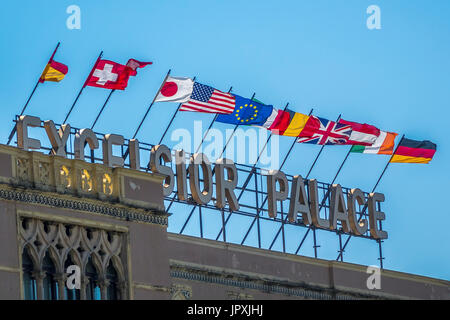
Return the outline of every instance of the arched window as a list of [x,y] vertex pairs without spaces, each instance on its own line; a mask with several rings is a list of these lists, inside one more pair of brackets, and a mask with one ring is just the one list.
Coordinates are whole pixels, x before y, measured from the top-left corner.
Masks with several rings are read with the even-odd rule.
[[55,278],[56,269],[54,264],[52,260],[47,252],[43,260],[42,269],[45,273],[45,276],[43,280],[43,293],[44,291],[43,300],[58,300],[58,284]]
[[[68,289],[66,283],[65,290],[65,299],[68,300],[80,300],[80,289]],[[77,265],[73,262],[71,255],[69,253],[68,255],[65,263],[64,270],[67,270],[69,266],[73,265]]]
[[106,272],[106,277],[108,281],[109,279],[109,284],[107,288],[107,300],[117,300],[119,299],[118,288],[118,276],[116,271],[113,265],[112,258],[109,262]]
[[34,266],[31,257],[29,256],[28,249],[24,248],[22,256],[22,262],[23,280],[24,300],[37,300],[36,287],[36,281],[33,276]]
[[86,271],[85,273],[87,281],[86,292],[86,300],[101,300],[101,293],[100,288],[98,284],[98,273],[92,261],[92,258],[90,257],[87,263],[86,267]]

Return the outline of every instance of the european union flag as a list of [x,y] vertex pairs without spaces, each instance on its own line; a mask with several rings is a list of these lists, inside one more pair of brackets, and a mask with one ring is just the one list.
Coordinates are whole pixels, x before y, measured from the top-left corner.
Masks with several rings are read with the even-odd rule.
[[265,105],[261,103],[235,95],[236,102],[235,103],[235,108],[233,113],[227,114],[222,114],[218,115],[216,121],[233,124],[240,125],[263,125],[271,114],[273,109],[273,105]]

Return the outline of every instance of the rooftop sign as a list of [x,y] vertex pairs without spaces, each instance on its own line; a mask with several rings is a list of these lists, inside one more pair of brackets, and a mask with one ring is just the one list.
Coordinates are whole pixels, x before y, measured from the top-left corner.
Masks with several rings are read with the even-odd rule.
[[[385,219],[385,214],[379,210],[379,203],[384,202],[384,195],[380,193],[373,193],[366,195],[358,188],[352,189],[345,195],[341,186],[337,183],[329,187],[324,198],[320,202],[318,188],[318,182],[314,179],[304,180],[301,175],[294,175],[290,184],[283,170],[269,170],[266,175],[268,214],[270,218],[277,218],[277,205],[282,201],[289,199],[288,222],[300,222],[306,226],[312,226],[319,229],[332,230],[359,236],[366,234],[373,239],[387,239],[387,231],[381,230],[379,222]],[[152,172],[164,176],[163,189],[164,197],[175,193],[178,201],[188,201],[190,196],[196,205],[207,205],[212,202],[216,208],[222,209],[226,207],[231,211],[240,211],[240,204],[235,192],[238,184],[238,177],[236,165],[232,160],[223,158],[217,160],[213,166],[205,154],[197,153],[187,158],[183,150],[171,150],[164,144],[152,146],[150,153],[150,160],[147,166]],[[64,124],[58,129],[52,120],[44,121],[44,127],[52,148],[51,153],[56,156],[67,157],[67,149],[71,128],[70,124]],[[24,115],[19,117],[17,124],[17,146],[24,150],[41,150],[41,141],[29,136],[28,127],[41,127],[41,118]],[[123,155],[119,156],[113,154],[113,146],[125,146],[125,137],[115,134],[105,134],[101,142],[103,164],[111,168],[124,167],[125,163]],[[84,150],[86,145],[92,150],[100,149],[99,137],[90,129],[77,130],[73,139],[74,159],[85,160]],[[131,138],[128,143],[129,157],[129,168],[136,170],[141,170],[139,141]],[[321,217],[320,212],[326,201],[329,200],[329,213],[327,218]],[[175,171],[168,165],[175,163]],[[368,212],[368,219],[364,218],[366,208]],[[362,212],[356,209],[363,206]]]

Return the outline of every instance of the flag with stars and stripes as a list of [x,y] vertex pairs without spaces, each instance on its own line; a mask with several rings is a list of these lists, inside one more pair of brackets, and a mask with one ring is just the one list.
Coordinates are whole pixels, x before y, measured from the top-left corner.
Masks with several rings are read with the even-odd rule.
[[233,112],[235,107],[235,97],[229,93],[222,92],[213,88],[212,87],[195,82],[193,86],[193,90],[191,95],[188,101],[182,104],[179,110],[182,111],[189,111],[211,113],[224,114],[228,114]]

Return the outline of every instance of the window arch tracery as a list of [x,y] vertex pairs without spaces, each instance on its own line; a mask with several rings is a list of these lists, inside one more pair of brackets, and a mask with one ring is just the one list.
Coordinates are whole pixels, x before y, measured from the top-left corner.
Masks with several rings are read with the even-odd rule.
[[[112,231],[72,224],[50,221],[27,217],[21,217],[19,222],[22,256],[23,290],[25,299],[66,299],[71,300],[102,299],[124,299],[128,296],[128,292],[125,269],[126,259],[122,247],[125,237],[123,232]],[[80,267],[81,276],[80,289],[69,289],[66,282],[69,275],[66,270],[71,265],[76,265]]]

